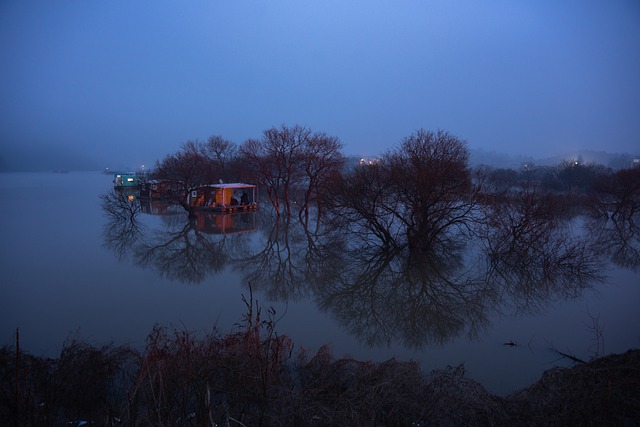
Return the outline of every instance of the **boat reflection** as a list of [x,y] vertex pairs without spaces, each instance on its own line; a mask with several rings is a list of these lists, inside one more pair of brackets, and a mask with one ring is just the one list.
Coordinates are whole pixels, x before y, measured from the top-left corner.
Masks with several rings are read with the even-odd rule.
[[229,213],[196,211],[196,224],[198,231],[209,234],[230,234],[251,232],[256,231],[256,211],[249,211]]
[[146,198],[143,198],[138,200],[142,213],[153,215],[165,216],[174,215],[184,215],[184,210],[181,206],[162,199],[159,200]]
[[[102,207],[108,219],[104,232],[105,246],[114,252],[120,260],[128,259],[143,268],[153,268],[163,277],[188,283],[200,283],[208,277],[222,270],[229,262],[230,254],[238,250],[244,252],[245,239],[236,239],[231,243],[228,237],[235,234],[246,234],[256,230],[255,211],[235,213],[200,212],[198,216],[190,219],[182,208],[173,204],[157,200],[144,200],[132,199],[120,192],[114,191],[102,196]],[[141,214],[161,219],[160,223],[154,222],[148,223]]]

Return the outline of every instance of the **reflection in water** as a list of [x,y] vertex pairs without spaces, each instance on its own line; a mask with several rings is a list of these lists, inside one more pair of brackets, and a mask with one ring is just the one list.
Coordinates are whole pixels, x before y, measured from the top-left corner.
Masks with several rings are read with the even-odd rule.
[[332,277],[324,277],[326,283],[317,289],[320,306],[332,312],[348,330],[370,345],[388,344],[394,339],[399,339],[408,347],[420,347],[427,343],[441,343],[466,331],[472,336],[477,332],[478,327],[486,323],[487,303],[491,302],[491,292],[484,283],[471,273],[464,271],[464,266],[460,261],[459,247],[450,251],[442,247],[440,251],[413,253],[407,250],[391,249],[360,246],[342,254],[333,262],[345,267]]
[[332,266],[327,266],[326,261],[331,259],[333,254],[341,249],[340,240],[329,234],[331,230],[323,229],[323,225],[315,223],[317,226],[315,230],[311,230],[309,224],[305,224],[262,212],[262,234],[255,244],[251,253],[234,259],[234,268],[242,274],[244,283],[250,284],[254,289],[263,292],[271,301],[280,301],[295,300],[309,293],[321,279],[323,272],[332,270]]
[[180,205],[163,200],[147,199],[139,199],[138,201],[140,205],[141,212],[146,214],[166,216],[175,215],[184,215],[184,209]]
[[247,232],[252,232],[256,230],[255,211],[240,212],[234,213],[206,212],[202,211],[196,211],[196,225],[199,232],[210,234],[231,234]]
[[[444,229],[427,244],[414,245],[396,229],[393,239],[384,239],[384,234],[353,233],[353,224],[328,221],[302,222],[278,218],[266,211],[226,215],[207,213],[189,221],[184,214],[167,216],[162,228],[141,228],[135,204],[115,198],[111,204],[104,198],[103,208],[111,220],[105,229],[105,244],[121,258],[128,254],[137,265],[155,269],[166,277],[196,284],[229,266],[240,273],[244,282],[273,301],[295,300],[303,296],[312,296],[323,310],[329,312],[352,334],[371,346],[387,345],[397,340],[411,348],[443,343],[463,335],[474,337],[487,326],[490,315],[511,308],[524,312],[536,310],[557,299],[575,297],[600,280],[604,260],[595,254],[607,242],[623,238],[600,233],[595,243],[585,241],[571,232],[572,221],[546,196],[532,192],[524,192],[500,202],[480,207],[463,228],[455,227]],[[627,265],[637,266],[637,227],[634,232],[635,262]],[[170,209],[149,209],[153,212],[171,213]],[[413,225],[414,235],[423,233]],[[620,227],[605,229],[618,232]],[[421,226],[430,227],[428,220]]]
[[609,256],[615,265],[636,271],[640,265],[640,168],[636,167],[631,169],[623,169],[611,175],[602,176],[595,185],[595,194],[592,199],[588,229],[597,236],[593,247]]
[[[199,283],[212,273],[220,272],[229,262],[230,254],[242,241],[234,241],[235,245],[228,245],[225,237],[237,233],[255,231],[255,212],[246,212],[230,214],[210,213],[200,213],[196,218],[188,219],[184,212],[176,212],[173,205],[161,203],[152,205],[148,200],[141,205],[138,200],[130,199],[115,191],[102,197],[104,210],[109,219],[104,232],[105,246],[113,250],[120,259],[129,257],[140,267],[156,269],[163,277],[189,283]],[[142,227],[139,216],[141,212],[153,213],[164,220],[160,228]],[[120,210],[121,214],[111,213]]]
[[114,190],[101,196],[101,206],[108,220],[104,228],[104,244],[109,249],[121,260],[125,259],[136,242],[142,236],[142,226],[137,218],[141,210],[139,203],[130,195],[118,190]]
[[577,297],[595,282],[603,280],[601,272],[604,267],[602,260],[583,239],[578,238],[571,233],[571,221],[564,213],[557,200],[549,195],[527,189],[516,197],[511,197],[488,207],[486,218],[479,230],[487,265],[486,281],[511,297],[511,302],[518,310],[529,312],[534,311],[554,299]]
[[588,229],[594,231],[595,239],[593,243],[595,250],[610,257],[614,265],[632,270],[637,271],[640,266],[640,212],[635,218],[631,217],[625,218],[616,217],[608,218],[599,217],[591,218],[588,224]]
[[224,250],[224,240],[213,240],[211,236],[200,231],[196,220],[190,219],[179,229],[170,228],[154,233],[146,239],[138,242],[133,251],[135,262],[142,267],[153,267],[165,277],[191,283],[201,282],[210,272],[220,272],[226,264],[226,254]]

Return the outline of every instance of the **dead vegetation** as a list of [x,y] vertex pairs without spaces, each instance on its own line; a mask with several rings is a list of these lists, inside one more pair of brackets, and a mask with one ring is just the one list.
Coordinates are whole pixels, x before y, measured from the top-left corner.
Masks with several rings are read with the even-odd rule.
[[17,338],[16,345],[0,348],[0,420],[3,425],[27,426],[92,425],[117,426],[313,426],[348,425],[352,426],[565,425],[638,425],[640,421],[640,349],[603,357],[568,368],[555,368],[548,371],[532,386],[506,397],[492,395],[482,385],[466,377],[463,365],[423,374],[417,363],[392,360],[380,363],[334,357],[326,346],[310,357],[303,349],[295,350],[291,340],[275,332],[275,311],[269,310],[264,319],[260,308],[250,299],[246,301],[248,311],[238,331],[225,335],[215,333],[199,338],[189,331],[156,327],[150,332],[145,350],[111,346],[96,347],[78,339],[68,339],[57,359],[38,357],[22,352]]

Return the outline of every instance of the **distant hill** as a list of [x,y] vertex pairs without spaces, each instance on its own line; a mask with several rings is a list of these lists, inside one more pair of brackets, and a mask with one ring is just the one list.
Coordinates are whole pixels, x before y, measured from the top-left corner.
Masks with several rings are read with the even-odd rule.
[[101,170],[100,164],[97,160],[89,156],[65,147],[59,147],[43,144],[25,144],[17,146],[3,146],[0,150],[0,172],[27,172],[44,171],[67,170]]
[[471,158],[470,162],[472,166],[486,165],[497,168],[509,168],[516,169],[525,164],[531,164],[541,166],[550,166],[558,164],[565,160],[576,160],[582,163],[591,163],[603,165],[610,168],[615,169],[627,168],[632,166],[634,159],[640,158],[640,153],[631,154],[609,153],[602,151],[584,150],[569,152],[542,158],[536,158],[529,156],[516,156],[479,149],[470,151]]
[[585,150],[581,150],[576,152],[540,159],[536,164],[545,165],[550,165],[557,164],[564,160],[576,160],[582,163],[591,163],[603,165],[615,169],[619,169],[631,167],[633,164],[634,159],[640,158],[640,153],[631,154],[627,153],[622,154],[618,153],[610,153],[602,151]]
[[496,168],[519,169],[523,164],[532,163],[538,164],[533,157],[527,156],[514,156],[503,153],[499,153],[494,151],[489,151],[481,149],[470,150],[470,162],[472,166],[477,166],[484,165]]

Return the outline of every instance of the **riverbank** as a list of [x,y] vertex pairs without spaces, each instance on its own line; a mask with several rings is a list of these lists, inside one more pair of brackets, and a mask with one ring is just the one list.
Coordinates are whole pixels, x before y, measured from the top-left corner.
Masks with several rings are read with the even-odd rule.
[[277,335],[271,322],[251,314],[240,332],[225,335],[213,334],[200,339],[189,332],[156,327],[149,336],[143,352],[124,346],[94,346],[80,339],[69,339],[57,359],[44,358],[24,353],[13,345],[0,348],[0,417],[5,425],[38,426],[89,423],[95,425],[266,425],[363,425],[637,425],[640,421],[640,350],[629,350],[623,354],[611,355],[567,368],[554,368],[545,372],[539,381],[527,388],[505,397],[490,394],[482,385],[467,377],[463,365],[427,373],[421,372],[417,363],[394,360],[379,363],[334,357],[326,346],[311,356],[296,348],[288,337]]

